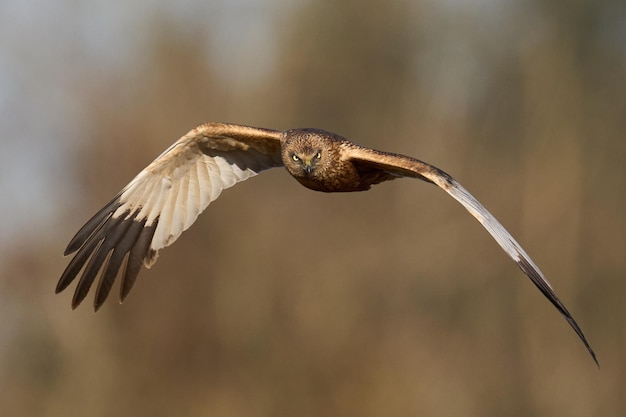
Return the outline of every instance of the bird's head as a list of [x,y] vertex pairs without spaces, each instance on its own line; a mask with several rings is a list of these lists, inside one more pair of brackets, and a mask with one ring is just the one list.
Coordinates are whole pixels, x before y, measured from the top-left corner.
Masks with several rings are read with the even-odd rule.
[[294,150],[289,153],[290,167],[294,169],[303,173],[307,176],[310,176],[317,167],[318,162],[322,159],[322,149],[318,149],[316,150],[311,148],[307,149],[299,151]]
[[296,178],[308,177],[313,178],[318,171],[323,168],[328,158],[328,148],[323,139],[317,131],[303,130],[289,132],[282,151],[282,156],[283,162],[288,171]]

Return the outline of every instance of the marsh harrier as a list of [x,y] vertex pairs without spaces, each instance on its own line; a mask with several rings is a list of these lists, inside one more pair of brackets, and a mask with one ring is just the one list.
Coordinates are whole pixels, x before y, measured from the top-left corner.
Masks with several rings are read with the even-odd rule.
[[507,231],[470,193],[448,174],[438,168],[409,156],[379,151],[360,146],[335,134],[317,129],[297,129],[281,131],[222,123],[208,123],[199,126],[184,135],[142,171],[114,198],[90,219],[76,234],[67,246],[65,255],[76,253],[63,273],[56,288],[57,293],[64,290],[82,271],[72,301],[73,309],[85,298],[93,282],[99,275],[94,304],[96,311],[106,299],[121,267],[120,301],[124,300],[134,283],[142,264],[149,268],[154,264],[160,250],[172,244],[196,219],[200,213],[226,189],[267,169],[283,166],[296,180],[309,189],[326,192],[367,191],[372,185],[402,177],[415,178],[434,184],[449,194],[478,220],[504,250],[565,318],[580,338],[597,364],[597,359],[580,328],[539,269],[518,243]]

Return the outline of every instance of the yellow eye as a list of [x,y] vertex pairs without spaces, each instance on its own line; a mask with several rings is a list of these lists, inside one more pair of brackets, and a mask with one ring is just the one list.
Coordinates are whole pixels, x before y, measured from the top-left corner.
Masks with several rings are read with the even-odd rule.
[[300,159],[297,155],[293,154],[292,155],[292,160],[296,162],[299,162],[300,160]]
[[321,152],[318,151],[316,155],[314,156],[318,159],[321,159]]

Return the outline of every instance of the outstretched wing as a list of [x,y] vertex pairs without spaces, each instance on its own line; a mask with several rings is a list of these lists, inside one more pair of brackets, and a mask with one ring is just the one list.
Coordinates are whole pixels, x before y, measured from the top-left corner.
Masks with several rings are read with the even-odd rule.
[[229,124],[207,123],[192,130],[177,141],[134,178],[122,191],[87,222],[76,234],[67,246],[65,255],[77,252],[63,273],[56,287],[57,293],[63,290],[83,271],[76,288],[72,303],[73,309],[84,299],[99,272],[100,278],[94,301],[96,311],[106,299],[119,270],[123,266],[122,282],[120,288],[120,301],[126,297],[138,274],[142,263],[148,268],[156,261],[159,250],[173,243],[183,231],[190,227],[200,213],[226,189],[259,173],[264,170],[282,165],[280,154],[282,133],[278,131]]
[[565,318],[584,344],[594,360],[598,365],[596,356],[586,339],[582,331],[572,316],[556,294],[551,285],[540,270],[521,246],[489,211],[461,185],[448,174],[436,167],[408,156],[382,152],[357,146],[351,146],[346,150],[345,157],[351,161],[357,169],[371,176],[372,170],[378,170],[394,177],[409,177],[418,178],[436,185],[445,191],[466,208],[468,212],[480,222],[502,248],[518,265],[521,269]]

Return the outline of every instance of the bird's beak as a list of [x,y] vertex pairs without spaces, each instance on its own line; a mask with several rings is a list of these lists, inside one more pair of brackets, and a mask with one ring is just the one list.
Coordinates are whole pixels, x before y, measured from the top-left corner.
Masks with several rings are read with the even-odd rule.
[[313,167],[310,159],[305,159],[304,158],[303,163],[304,161],[303,168],[307,175],[310,175],[313,169]]

